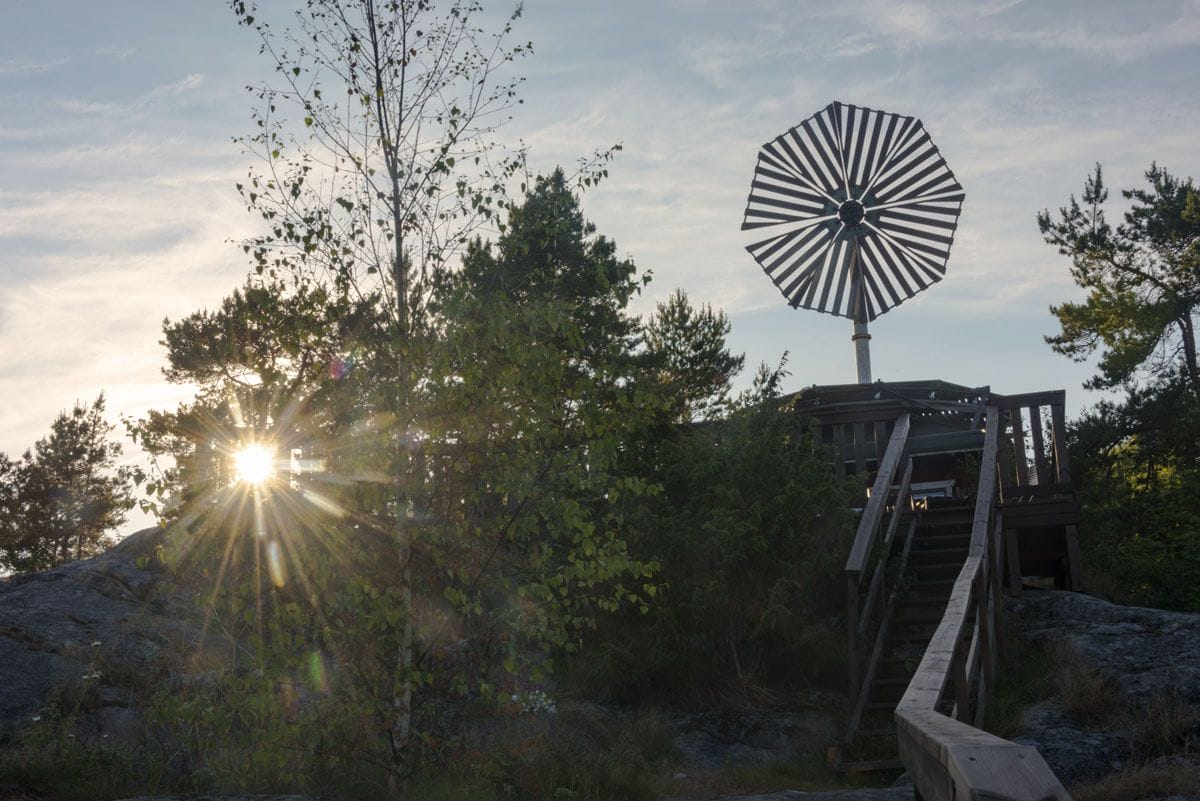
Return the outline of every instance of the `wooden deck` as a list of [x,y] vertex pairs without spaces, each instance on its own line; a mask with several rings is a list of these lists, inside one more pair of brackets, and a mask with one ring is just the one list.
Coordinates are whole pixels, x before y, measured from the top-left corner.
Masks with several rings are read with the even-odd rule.
[[821,440],[832,449],[838,475],[872,477],[846,567],[848,668],[851,713],[835,762],[843,771],[905,766],[925,801],[977,798],[1018,799],[1069,799],[1036,750],[1007,742],[979,730],[994,681],[1003,628],[1001,592],[1020,593],[1024,577],[1041,576],[1067,588],[1079,586],[1078,511],[1067,457],[1063,390],[1010,396],[936,381],[811,387],[790,399],[806,425],[816,425]]

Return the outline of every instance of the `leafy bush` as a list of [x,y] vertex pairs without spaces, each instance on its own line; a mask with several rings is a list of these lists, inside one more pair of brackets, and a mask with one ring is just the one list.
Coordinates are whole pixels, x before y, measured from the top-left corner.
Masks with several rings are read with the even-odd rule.
[[843,600],[838,581],[852,533],[849,486],[837,480],[822,448],[800,427],[794,414],[770,397],[779,373],[762,375],[758,393],[742,399],[723,420],[676,429],[638,452],[661,482],[662,491],[631,516],[630,548],[637,558],[661,564],[658,596],[645,614],[629,613],[605,622],[573,665],[572,677],[585,689],[631,700],[710,700],[757,686],[791,686],[820,681],[839,687],[844,668],[843,628],[838,617]]

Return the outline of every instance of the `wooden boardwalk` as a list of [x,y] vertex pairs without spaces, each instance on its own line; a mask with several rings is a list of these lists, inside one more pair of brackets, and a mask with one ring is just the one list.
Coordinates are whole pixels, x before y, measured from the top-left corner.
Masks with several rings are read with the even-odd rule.
[[842,744],[834,751],[835,767],[848,771],[905,767],[913,778],[919,798],[929,801],[960,799],[1065,799],[1070,798],[1034,748],[1017,745],[980,731],[995,678],[1003,639],[1002,592],[1020,593],[1024,577],[1042,577],[1063,588],[1077,587],[1080,579],[1076,502],[1066,449],[1064,391],[1005,396],[937,381],[811,387],[792,398],[797,410],[833,450],[839,475],[873,476],[846,567],[849,718]]

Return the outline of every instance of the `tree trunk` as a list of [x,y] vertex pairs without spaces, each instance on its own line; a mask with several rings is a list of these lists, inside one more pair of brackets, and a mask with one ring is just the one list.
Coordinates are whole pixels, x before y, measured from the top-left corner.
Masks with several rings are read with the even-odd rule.
[[1190,310],[1186,310],[1178,319],[1184,348],[1184,366],[1190,388],[1200,389],[1200,367],[1197,362],[1197,351],[1194,327]]

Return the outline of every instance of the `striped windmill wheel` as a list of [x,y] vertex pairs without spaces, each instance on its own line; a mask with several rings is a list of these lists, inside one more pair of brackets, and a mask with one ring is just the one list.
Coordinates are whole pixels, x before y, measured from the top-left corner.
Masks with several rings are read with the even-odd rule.
[[965,193],[920,121],[915,118],[835,102],[761,147],[742,227],[767,235],[746,247],[793,307],[810,309],[853,319],[860,382],[870,382],[867,323],[943,278]]

